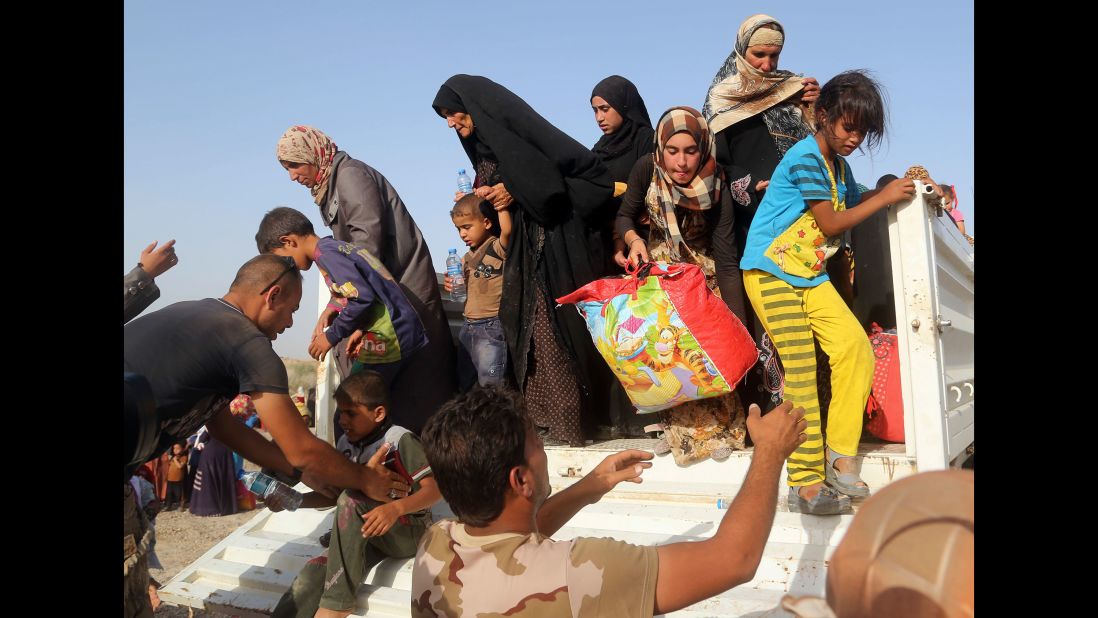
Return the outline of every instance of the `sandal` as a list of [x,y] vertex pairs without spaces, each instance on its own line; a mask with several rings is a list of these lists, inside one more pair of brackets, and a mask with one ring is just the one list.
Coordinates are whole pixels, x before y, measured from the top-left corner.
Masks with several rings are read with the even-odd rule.
[[834,467],[834,463],[843,458],[853,458],[849,456],[844,456],[827,447],[826,452],[826,462],[825,471],[826,483],[846,495],[859,498],[870,496],[870,491],[867,485],[856,472],[839,473]]
[[799,492],[800,486],[791,486],[788,501],[788,507],[791,512],[797,512],[815,515],[834,515],[851,512],[852,508],[850,500],[847,496],[843,495],[824,485],[812,500],[807,500],[800,496]]

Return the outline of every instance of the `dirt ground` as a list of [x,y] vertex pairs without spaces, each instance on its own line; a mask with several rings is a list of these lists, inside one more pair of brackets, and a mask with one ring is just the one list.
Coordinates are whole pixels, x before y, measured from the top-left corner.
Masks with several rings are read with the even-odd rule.
[[[156,540],[155,551],[164,569],[150,569],[150,576],[162,584],[167,582],[184,568],[198,558],[237,528],[255,516],[260,510],[246,511],[227,516],[200,517],[183,510],[161,512],[156,518]],[[206,618],[229,618],[228,614],[198,610],[161,604],[154,614],[157,618],[186,618],[190,616]],[[245,470],[258,470],[249,462],[245,462]]]

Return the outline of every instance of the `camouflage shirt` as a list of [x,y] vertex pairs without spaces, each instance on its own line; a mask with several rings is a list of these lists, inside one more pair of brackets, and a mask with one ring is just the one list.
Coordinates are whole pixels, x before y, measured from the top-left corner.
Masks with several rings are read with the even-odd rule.
[[528,618],[570,617],[577,618],[612,617],[652,617],[658,561],[656,548],[638,546],[607,538],[579,538],[567,541],[555,541],[537,533],[524,534],[508,533],[481,537],[468,535],[463,524],[447,519],[430,526],[422,539],[414,563],[412,590],[412,616],[478,618],[505,616]]

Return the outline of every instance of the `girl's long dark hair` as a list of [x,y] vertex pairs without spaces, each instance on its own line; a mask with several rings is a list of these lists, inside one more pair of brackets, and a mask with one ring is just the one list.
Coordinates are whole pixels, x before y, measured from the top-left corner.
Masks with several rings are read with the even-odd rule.
[[817,125],[821,130],[830,132],[833,124],[837,121],[845,120],[866,137],[861,147],[872,151],[878,148],[884,136],[887,123],[887,112],[883,90],[879,83],[870,77],[868,71],[857,69],[840,73],[830,80],[821,88],[820,95],[816,103]]

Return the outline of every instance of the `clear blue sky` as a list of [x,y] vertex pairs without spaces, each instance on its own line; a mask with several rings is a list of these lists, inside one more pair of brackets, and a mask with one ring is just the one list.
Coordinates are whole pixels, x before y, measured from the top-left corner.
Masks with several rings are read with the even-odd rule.
[[[928,0],[916,4],[858,0],[835,3],[779,1],[677,3],[620,0],[531,2],[232,2],[197,0],[179,3],[128,0],[124,8],[124,219],[123,274],[135,264],[142,248],[153,240],[176,239],[180,263],[158,280],[163,294],[150,311],[181,300],[222,296],[240,265],[256,253],[254,235],[263,213],[276,206],[291,206],[309,215],[321,235],[329,234],[307,189],[291,182],[273,154],[278,138],[291,124],[309,124],[326,132],[344,151],[378,169],[395,186],[426,237],[437,270],[442,270],[447,249],[460,244],[447,214],[455,187],[456,169],[469,164],[455,135],[429,106],[439,86],[453,73],[483,74],[515,92],[550,121],[584,145],[591,146],[600,135],[589,106],[591,87],[606,75],[621,74],[636,83],[654,122],[671,105],[701,107],[710,81],[733,46],[738,25],[750,14],[764,12],[782,21],[787,35],[779,67],[825,80],[846,69],[870,69],[888,91],[891,127],[886,142],[874,156],[855,154],[850,159],[856,179],[871,187],[883,173],[902,173],[910,163],[926,165],[936,179],[956,184],[968,231],[974,235],[973,3]],[[316,318],[316,268],[306,273],[306,290],[294,325],[273,344],[280,355],[306,359],[307,339]]]

